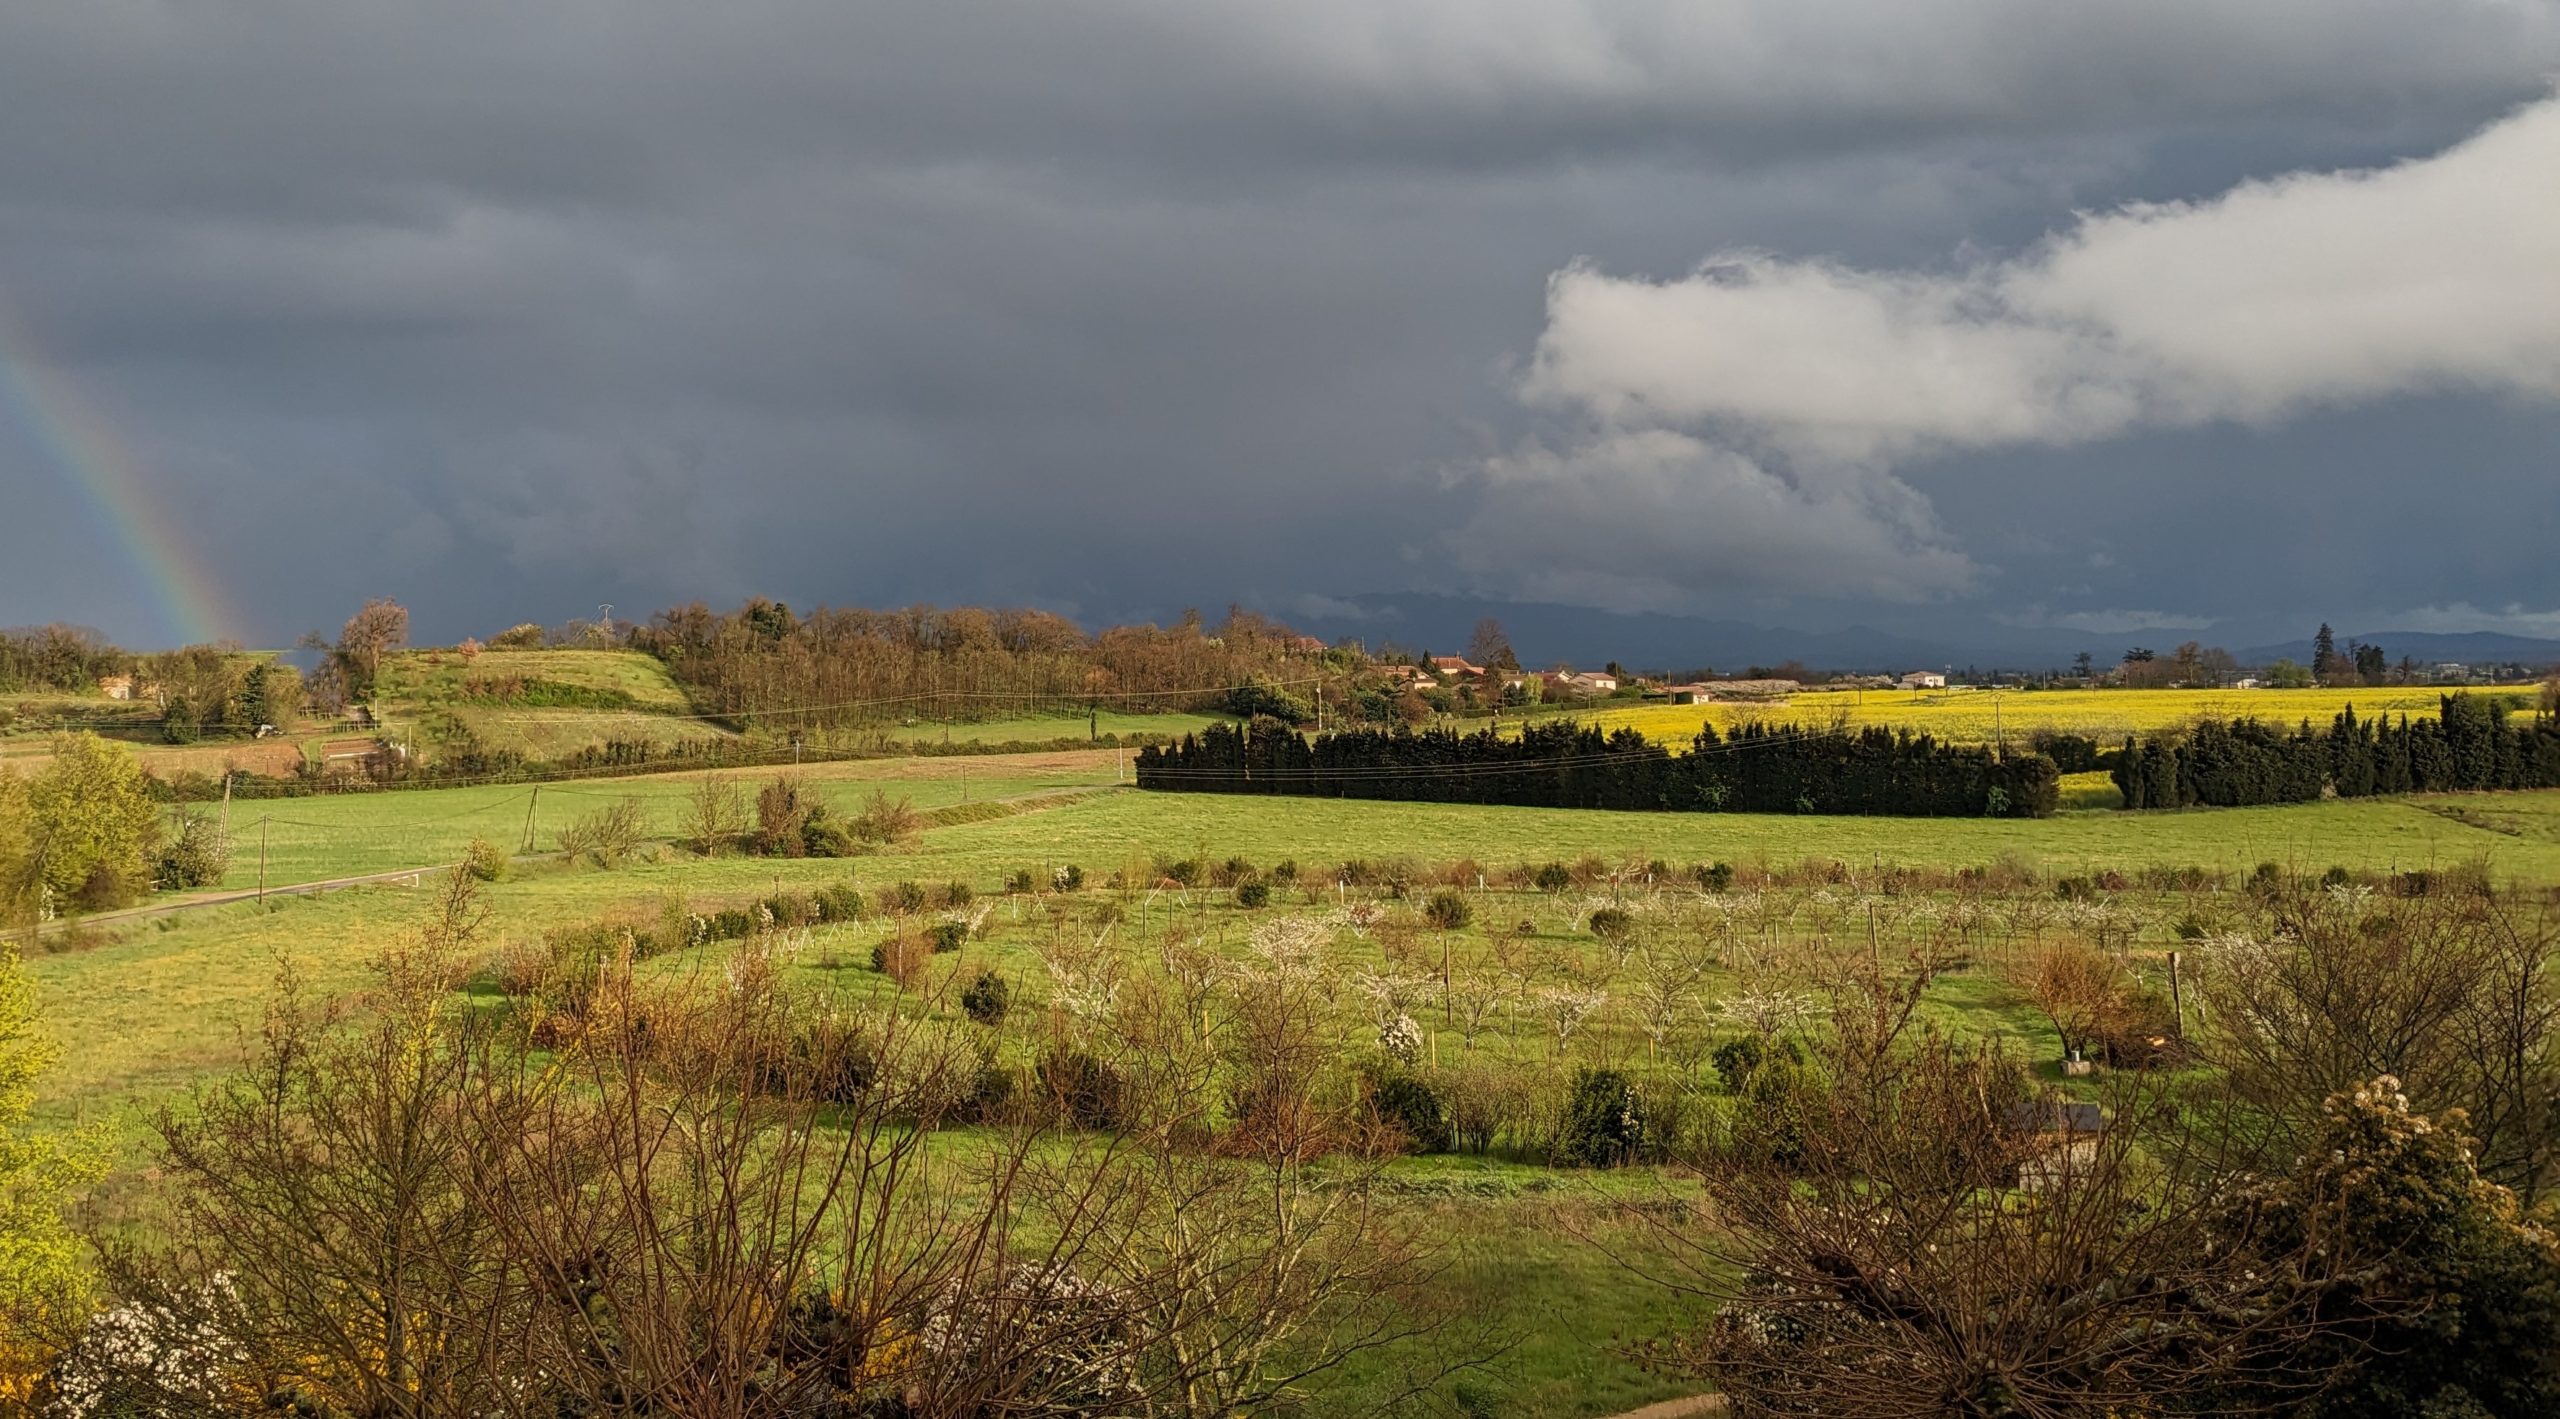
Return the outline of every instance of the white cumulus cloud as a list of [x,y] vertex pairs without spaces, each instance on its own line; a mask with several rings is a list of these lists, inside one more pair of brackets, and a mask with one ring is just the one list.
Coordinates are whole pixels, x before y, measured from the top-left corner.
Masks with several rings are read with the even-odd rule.
[[1525,402],[1582,420],[1587,431],[1559,450],[1538,443],[1482,464],[1486,511],[1452,540],[1465,562],[1516,563],[1524,541],[1559,548],[1595,524],[1608,588],[1651,587],[1651,602],[1749,581],[1775,593],[1920,599],[1974,589],[1982,572],[1896,468],[1929,455],[2010,446],[2058,446],[2225,421],[2268,422],[2387,397],[2456,390],[2543,401],[2560,395],[2560,97],[2525,107],[2448,150],[2381,169],[2280,175],[2198,201],[2142,204],[2086,215],[2019,253],[1950,270],[1867,270],[1756,253],[1721,253],[1677,280],[1628,279],[1575,263],[1550,278],[1545,329],[1518,387]]
[[1525,397],[1622,425],[1709,426],[1774,448],[1802,466],[1877,464],[1948,449],[2085,442],[2143,429],[2283,418],[2307,409],[2452,388],[2543,398],[2560,395],[2560,98],[2525,108],[2449,150],[2379,170],[2290,175],[2243,185],[2210,200],[2139,205],[2089,216],[2017,256],[1951,272],[1871,271],[1750,254],[1725,255],[1674,281],[1620,278],[1577,264],[1551,278],[1547,326],[1522,385]]

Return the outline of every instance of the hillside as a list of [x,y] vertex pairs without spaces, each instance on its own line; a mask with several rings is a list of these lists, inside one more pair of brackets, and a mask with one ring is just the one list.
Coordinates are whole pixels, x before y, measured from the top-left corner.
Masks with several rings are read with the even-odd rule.
[[450,650],[417,650],[385,658],[371,705],[388,735],[405,738],[430,755],[451,755],[473,748],[549,760],[613,742],[644,742],[662,748],[681,742],[737,739],[730,730],[694,717],[690,699],[655,657],[639,652],[615,650],[484,651],[469,656]]

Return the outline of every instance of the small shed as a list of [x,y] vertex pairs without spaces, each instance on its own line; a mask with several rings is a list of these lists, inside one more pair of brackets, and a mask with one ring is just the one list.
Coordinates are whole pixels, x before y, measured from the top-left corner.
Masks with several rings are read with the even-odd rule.
[[2015,1184],[2023,1191],[2051,1191],[2086,1173],[2095,1163],[2108,1123],[2097,1103],[2056,1100],[2044,1100],[2012,1106],[2006,1121],[2020,1148]]

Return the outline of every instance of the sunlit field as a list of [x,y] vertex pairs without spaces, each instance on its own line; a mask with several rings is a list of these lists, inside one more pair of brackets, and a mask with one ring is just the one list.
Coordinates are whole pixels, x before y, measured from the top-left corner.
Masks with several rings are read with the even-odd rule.
[[[1874,725],[1912,729],[1957,742],[1990,742],[2001,735],[2016,743],[2040,728],[2109,741],[2189,723],[2200,717],[2252,717],[2290,725],[2304,719],[2323,725],[2351,704],[2360,716],[2433,717],[2446,690],[2438,687],[2382,687],[2357,689],[1949,691],[1805,691],[1782,701],[1685,706],[1646,703],[1543,710],[1612,728],[1630,727],[1657,741],[1678,744],[1710,722],[1721,732],[1746,723],[1858,728]],[[2528,704],[2534,691],[2530,686],[2480,689],[2472,693],[2511,695]]]

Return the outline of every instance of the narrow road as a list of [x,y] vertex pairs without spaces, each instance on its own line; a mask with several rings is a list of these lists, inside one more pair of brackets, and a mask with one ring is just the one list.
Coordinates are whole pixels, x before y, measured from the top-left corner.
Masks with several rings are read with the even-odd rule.
[[270,897],[309,895],[357,886],[393,883],[413,886],[421,884],[426,875],[447,870],[455,864],[436,865],[266,887],[242,889],[193,894],[187,897],[45,923],[41,929],[51,931],[78,926],[107,926],[193,910],[228,905]]

